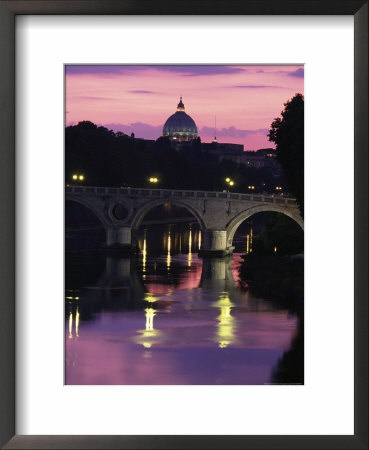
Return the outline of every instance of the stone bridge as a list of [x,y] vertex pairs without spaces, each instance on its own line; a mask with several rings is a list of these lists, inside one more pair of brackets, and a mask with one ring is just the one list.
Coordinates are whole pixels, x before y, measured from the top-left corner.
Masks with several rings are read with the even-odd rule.
[[232,241],[235,233],[240,224],[253,215],[260,212],[275,212],[285,214],[291,218],[303,228],[303,221],[300,215],[295,199],[280,196],[207,191],[177,190],[138,188],[124,188],[68,186],[65,193],[65,200],[78,202],[92,211],[97,217],[105,229],[107,247],[118,247],[122,249],[131,250],[136,248],[136,232],[145,215],[154,207],[168,203],[186,208],[198,222],[203,234],[201,254],[212,256],[222,256],[233,253]]

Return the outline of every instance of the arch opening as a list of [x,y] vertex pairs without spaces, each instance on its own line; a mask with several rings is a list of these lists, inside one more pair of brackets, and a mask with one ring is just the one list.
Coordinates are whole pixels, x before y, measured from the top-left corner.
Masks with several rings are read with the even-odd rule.
[[165,200],[160,202],[156,202],[141,209],[137,214],[135,224],[133,228],[134,237],[141,251],[145,253],[149,251],[150,255],[163,255],[188,254],[197,253],[201,245],[203,227],[202,222],[192,210],[190,207],[176,202],[165,202]]
[[228,230],[228,245],[235,247],[235,252],[248,254],[254,252],[261,254],[271,254],[275,253],[284,254],[294,254],[303,253],[304,247],[304,236],[303,229],[296,219],[290,215],[280,211],[258,211],[251,214],[245,214],[235,219]]
[[106,234],[105,225],[93,209],[83,203],[73,199],[66,199],[65,204],[65,248],[67,252],[95,250],[101,247],[106,241]]
[[134,218],[132,222],[132,229],[135,230],[140,226],[143,220],[152,209],[159,207],[167,208],[170,207],[178,207],[182,209],[187,211],[187,217],[194,217],[202,231],[205,227],[202,219],[199,213],[195,209],[183,202],[179,201],[172,201],[174,200],[167,201],[164,199],[159,199],[157,200],[148,202],[137,211]]

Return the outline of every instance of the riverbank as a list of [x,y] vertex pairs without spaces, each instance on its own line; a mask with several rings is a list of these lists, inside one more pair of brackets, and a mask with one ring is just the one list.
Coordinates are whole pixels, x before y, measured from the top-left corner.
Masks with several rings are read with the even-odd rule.
[[241,282],[245,283],[254,290],[280,300],[290,303],[299,304],[303,305],[304,295],[304,260],[303,255],[259,255],[251,253],[242,257],[243,261],[240,266],[239,270]]

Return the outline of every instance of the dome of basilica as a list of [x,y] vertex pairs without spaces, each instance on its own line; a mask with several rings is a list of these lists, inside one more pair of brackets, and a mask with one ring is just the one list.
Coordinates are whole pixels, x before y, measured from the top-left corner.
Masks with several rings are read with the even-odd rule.
[[163,130],[163,136],[165,136],[172,140],[179,142],[192,140],[198,138],[198,133],[196,125],[193,119],[189,115],[185,113],[185,109],[184,105],[182,101],[182,97],[180,97],[180,101],[177,107],[177,111],[171,116],[167,120],[164,125]]

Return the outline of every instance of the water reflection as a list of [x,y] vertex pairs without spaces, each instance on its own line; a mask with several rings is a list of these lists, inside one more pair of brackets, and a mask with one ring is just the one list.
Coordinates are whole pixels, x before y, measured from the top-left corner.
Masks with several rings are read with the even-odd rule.
[[233,260],[231,256],[220,258],[203,258],[202,272],[200,286],[204,288],[213,289],[219,291],[233,290],[236,289],[234,282],[232,267],[232,262]]
[[144,226],[139,229],[136,237],[142,256],[146,258],[149,251],[151,255],[161,255],[165,254],[167,257],[179,254],[187,254],[185,255],[196,253],[201,247],[201,231],[197,223],[191,223],[189,224],[185,224],[152,225],[150,227]]
[[192,257],[192,229],[190,229],[189,232],[188,249],[188,266],[191,267]]
[[152,308],[145,308],[145,330],[137,330],[140,336],[134,339],[138,343],[140,343],[143,347],[148,349],[152,347],[152,345],[156,343],[155,339],[160,335],[159,331],[154,329],[154,318],[157,312]]
[[142,252],[142,272],[145,273],[146,271],[146,260],[147,256],[146,239],[146,234],[147,230],[145,228],[144,233],[143,241]]
[[[69,332],[68,337],[69,339],[73,339],[74,337],[78,338],[79,336],[79,321],[80,317],[78,305],[75,309],[75,315],[73,315],[73,311],[69,311]],[[73,321],[75,325],[74,330],[74,334],[73,331]]]
[[231,314],[231,308],[234,306],[229,297],[229,292],[222,292],[220,296],[218,301],[213,305],[220,309],[220,313],[217,318],[218,322],[217,331],[217,340],[220,348],[224,348],[231,344],[235,342],[236,338],[235,336],[236,330],[235,320]]
[[[297,316],[276,302],[256,296],[249,290],[241,289],[234,276],[239,259],[238,255],[226,258],[198,259],[197,250],[201,242],[201,233],[194,225],[169,226],[161,229],[159,236],[150,228],[142,229],[138,239],[142,253],[137,257],[125,257],[94,255],[69,263],[79,268],[79,276],[67,276],[66,309],[66,384],[260,384],[283,380],[289,358],[283,356],[291,352],[299,324]],[[248,242],[243,238],[243,246]]]
[[251,224],[249,231],[246,235],[246,252],[244,253],[248,254],[252,252],[253,242],[253,228]]
[[171,238],[170,231],[168,232],[167,243],[167,268],[170,269],[171,259]]

